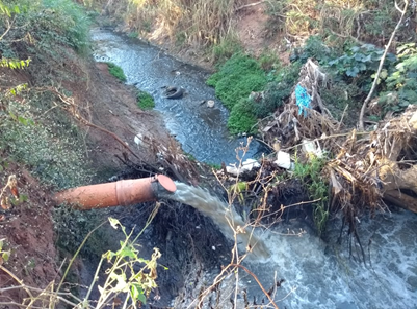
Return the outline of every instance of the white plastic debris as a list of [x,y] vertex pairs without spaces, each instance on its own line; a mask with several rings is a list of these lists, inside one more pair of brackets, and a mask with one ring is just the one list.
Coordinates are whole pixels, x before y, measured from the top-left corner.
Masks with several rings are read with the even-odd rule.
[[279,151],[277,154],[277,159],[275,162],[278,166],[286,169],[290,169],[292,166],[290,155],[289,153],[283,151]]
[[307,154],[312,154],[319,158],[321,158],[323,154],[321,149],[320,146],[317,141],[312,141],[307,139],[303,139],[302,143],[302,147],[303,151]]
[[142,140],[142,135],[143,134],[139,133],[135,136],[134,140],[135,144],[139,146],[140,144],[141,146]]
[[260,165],[258,161],[254,159],[250,158],[242,162],[242,164],[240,168],[235,166],[237,165],[236,164],[228,165],[226,168],[227,172],[232,175],[235,176],[236,176],[244,171],[250,171],[254,168],[260,167]]

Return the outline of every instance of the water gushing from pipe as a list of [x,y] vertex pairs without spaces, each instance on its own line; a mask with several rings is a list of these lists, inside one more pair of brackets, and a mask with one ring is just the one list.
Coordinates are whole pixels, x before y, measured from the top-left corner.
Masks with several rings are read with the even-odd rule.
[[165,198],[173,199],[185,204],[189,205],[199,210],[204,215],[212,219],[213,221],[227,237],[233,238],[235,230],[240,232],[237,235],[238,244],[241,248],[245,248],[250,245],[251,250],[255,257],[264,259],[270,256],[268,249],[264,243],[254,232],[252,227],[246,225],[235,211],[233,207],[228,205],[227,203],[212,195],[205,190],[201,188],[189,186],[182,183],[176,182],[177,190],[173,193],[169,193],[161,195]]

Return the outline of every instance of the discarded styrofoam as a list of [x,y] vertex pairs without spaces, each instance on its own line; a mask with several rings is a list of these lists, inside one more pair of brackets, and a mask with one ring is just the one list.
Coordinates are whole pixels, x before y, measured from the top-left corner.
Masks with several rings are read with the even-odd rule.
[[139,146],[142,144],[142,135],[143,134],[139,133],[135,136],[134,140],[135,144]]
[[235,176],[236,176],[244,171],[250,171],[254,168],[260,167],[260,165],[258,161],[254,159],[249,158],[242,162],[242,163],[241,167],[236,167],[236,165],[235,164],[229,165],[226,168],[227,172],[232,175]]
[[319,158],[321,158],[323,155],[322,151],[318,142],[306,139],[303,139],[302,143],[302,147],[303,151],[307,154],[312,154]]
[[287,169],[291,169],[292,165],[290,155],[289,153],[283,151],[279,151],[277,154],[277,159],[275,162],[278,166]]

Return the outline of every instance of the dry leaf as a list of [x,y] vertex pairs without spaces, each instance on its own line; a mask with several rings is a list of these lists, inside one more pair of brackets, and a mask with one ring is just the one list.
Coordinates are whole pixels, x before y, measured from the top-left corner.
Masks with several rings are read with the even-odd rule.
[[6,210],[10,208],[11,206],[8,198],[6,197],[2,197],[1,202],[1,207]]

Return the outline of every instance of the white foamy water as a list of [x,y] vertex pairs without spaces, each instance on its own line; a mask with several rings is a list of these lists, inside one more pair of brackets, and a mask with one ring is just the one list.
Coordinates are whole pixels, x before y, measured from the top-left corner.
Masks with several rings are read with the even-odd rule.
[[[346,237],[340,246],[333,240],[327,245],[300,223],[287,226],[282,226],[266,231],[256,230],[256,234],[250,242],[258,241],[258,250],[264,259],[259,259],[261,255],[257,255],[255,260],[249,258],[243,264],[257,275],[266,290],[273,284],[276,271],[277,279],[286,280],[278,290],[275,299],[279,307],[296,308],[417,308],[417,215],[405,210],[401,210],[393,214],[377,214],[374,219],[364,220],[358,225],[362,243],[367,257],[366,266],[357,259],[349,256]],[[177,192],[172,198],[196,208],[212,219],[227,236],[234,237],[227,220],[234,219],[234,225],[245,226],[239,216],[231,214],[228,204],[211,195],[205,190],[177,183]],[[257,303],[266,298],[252,277],[240,271],[240,290],[246,288],[248,300],[257,299]],[[333,223],[330,234],[336,239],[339,235],[340,223]],[[360,252],[352,240],[352,252],[355,257],[359,257]],[[247,229],[246,234],[240,235],[244,237],[244,242],[248,242],[251,230]],[[299,235],[300,229],[306,232]],[[271,255],[264,255],[267,251]]]

